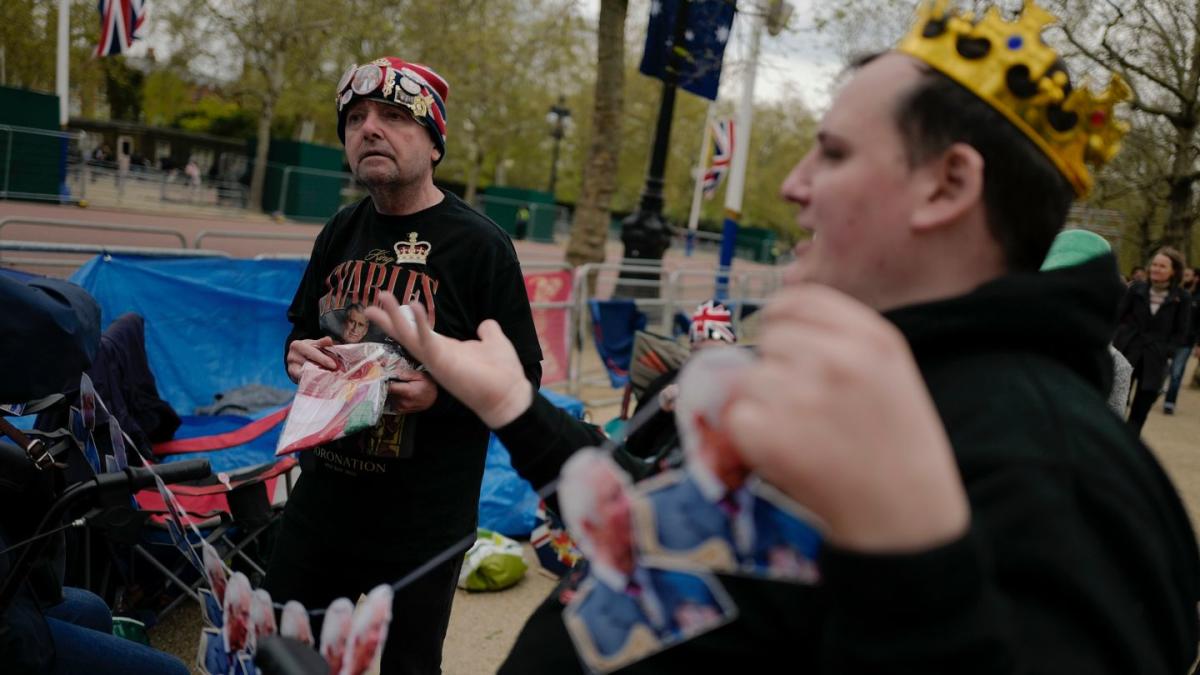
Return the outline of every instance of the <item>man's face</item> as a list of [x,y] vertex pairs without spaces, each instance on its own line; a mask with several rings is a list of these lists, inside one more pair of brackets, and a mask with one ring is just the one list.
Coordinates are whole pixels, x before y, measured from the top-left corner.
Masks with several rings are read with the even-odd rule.
[[223,602],[226,585],[226,581],[223,570],[213,570],[210,572],[211,576],[211,583],[214,596],[219,602]]
[[696,453],[696,458],[705,464],[717,479],[729,490],[735,490],[741,487],[749,473],[748,467],[744,464],[736,447],[727,433],[712,423],[703,414],[696,414],[694,423],[699,435],[699,446]]
[[346,311],[345,321],[342,338],[345,343],[357,343],[361,341],[366,334],[369,323],[363,311],[357,308],[352,308]]
[[784,274],[788,283],[813,282],[829,285],[878,308],[888,284],[904,282],[901,268],[910,233],[910,215],[916,203],[916,192],[904,145],[892,114],[901,95],[916,83],[920,74],[915,61],[900,54],[885,54],[861,68],[837,96],[821,122],[815,147],[796,165],[781,187],[781,197],[801,206],[796,223],[813,237],[795,246],[795,261]]
[[1182,279],[1182,283],[1187,286],[1191,285],[1195,278],[1194,270],[1191,268],[1185,268],[1183,272]]
[[376,625],[373,624],[359,639],[355,644],[355,651],[353,657],[355,665],[363,668],[364,670],[370,666],[374,659],[375,653],[381,641],[382,635],[382,624]]
[[629,500],[622,484],[610,471],[598,471],[590,477],[594,482],[594,503],[591,517],[585,523],[586,532],[597,550],[622,572],[627,572],[633,569],[632,531]]
[[355,177],[369,188],[395,184],[404,185],[418,183],[431,173],[433,159],[439,155],[426,129],[405,108],[370,99],[361,99],[352,103],[346,117],[345,130],[345,147],[348,164]]
[[244,602],[240,596],[237,601],[230,603],[230,615],[226,617],[227,629],[229,633],[229,643],[231,651],[237,651],[246,646],[251,616],[249,596],[245,596]]
[[1132,271],[1131,281],[1145,281],[1147,277],[1146,271],[1142,268],[1138,268]]

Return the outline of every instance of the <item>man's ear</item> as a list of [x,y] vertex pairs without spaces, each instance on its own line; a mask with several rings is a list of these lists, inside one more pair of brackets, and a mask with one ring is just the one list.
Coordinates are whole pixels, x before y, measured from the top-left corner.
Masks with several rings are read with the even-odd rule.
[[432,150],[431,156],[432,162],[436,164],[441,159],[442,155],[438,148],[434,147]]
[[954,143],[938,156],[930,159],[922,166],[914,170],[920,173],[917,184],[921,191],[911,219],[912,228],[919,230],[931,230],[957,222],[973,209],[982,204],[984,180],[984,160],[976,149],[965,143]]

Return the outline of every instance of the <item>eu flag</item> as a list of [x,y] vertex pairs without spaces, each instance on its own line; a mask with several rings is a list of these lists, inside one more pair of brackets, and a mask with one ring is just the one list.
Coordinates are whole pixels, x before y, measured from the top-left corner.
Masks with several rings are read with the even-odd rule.
[[[666,80],[669,74],[674,74],[676,83],[685,90],[710,100],[716,99],[724,50],[730,34],[735,9],[733,0],[652,0],[645,48],[639,70],[646,75]],[[681,41],[676,45],[676,22],[680,12],[686,12],[685,25]]]

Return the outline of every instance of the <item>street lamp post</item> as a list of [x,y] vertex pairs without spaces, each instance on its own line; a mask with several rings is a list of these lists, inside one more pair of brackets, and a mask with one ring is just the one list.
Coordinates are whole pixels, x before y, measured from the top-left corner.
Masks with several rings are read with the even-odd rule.
[[560,96],[557,103],[550,107],[546,117],[551,129],[550,134],[554,140],[553,145],[549,179],[548,192],[553,196],[555,191],[557,176],[557,166],[559,155],[560,143],[565,134],[571,113],[569,109],[565,107],[565,98]]
[[[659,296],[659,288],[654,282],[661,280],[661,271],[658,267],[670,242],[671,235],[668,224],[662,213],[664,202],[663,189],[668,146],[675,104],[676,92],[679,81],[680,57],[677,50],[672,49],[669,54],[662,87],[662,94],[650,161],[637,211],[623,220],[621,237],[624,249],[623,259],[648,262],[656,266],[646,271],[621,269],[614,297],[642,298]],[[689,13],[690,0],[680,0],[675,18],[672,45],[684,45]]]

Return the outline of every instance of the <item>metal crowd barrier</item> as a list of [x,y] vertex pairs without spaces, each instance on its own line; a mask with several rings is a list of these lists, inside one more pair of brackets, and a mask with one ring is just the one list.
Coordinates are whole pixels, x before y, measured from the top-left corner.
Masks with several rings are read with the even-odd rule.
[[247,232],[235,230],[205,230],[198,233],[193,243],[194,248],[200,249],[203,240],[210,237],[215,238],[226,238],[245,239],[301,241],[311,243],[315,238],[316,234],[310,235],[294,233]]
[[[620,283],[628,287],[655,287],[659,289],[658,298],[633,298],[639,310],[657,310],[661,313],[658,324],[658,331],[670,336],[674,314],[680,310],[690,311],[696,304],[713,297],[716,280],[722,271],[715,269],[675,269],[641,261],[624,260],[618,263],[589,263],[574,269],[575,319],[572,332],[569,365],[568,392],[577,397],[585,385],[607,384],[608,376],[604,369],[587,371],[584,367],[585,350],[589,348],[590,318],[588,301],[612,296],[611,291],[599,278],[601,274],[618,275],[622,272],[659,272],[658,279],[621,279]],[[728,302],[740,306],[746,304],[764,304],[781,284],[782,269],[777,268],[758,270],[739,270],[726,273],[730,280]],[[606,405],[619,401],[620,397],[586,401],[592,405]],[[741,331],[741,312],[734,312],[735,329]],[[589,277],[594,276],[595,293],[589,291]],[[701,279],[702,283],[687,283],[687,279]]]
[[[76,255],[128,255],[170,258],[190,258],[199,257],[228,258],[232,256],[222,251],[182,248],[148,247],[95,244],[84,244],[12,240],[0,242],[0,252],[31,252]],[[17,257],[0,255],[0,266],[29,266],[78,268],[85,261],[56,258],[41,258]]]
[[[623,260],[618,263],[587,263],[575,269],[573,296],[576,300],[574,329],[572,333],[569,366],[568,391],[573,396],[579,396],[584,385],[607,384],[608,377],[604,370],[584,372],[584,355],[590,341],[584,338],[590,334],[590,313],[588,306],[589,300],[599,298],[601,288],[609,291],[604,296],[610,297],[617,283],[630,287],[659,288],[658,298],[635,298],[635,303],[640,310],[655,309],[664,310],[667,306],[662,277],[665,268],[660,264],[636,260]],[[620,272],[658,273],[658,280],[646,279],[619,279]],[[613,286],[611,290],[607,288],[607,281],[602,285],[600,276],[607,273],[616,275],[617,279],[610,280]],[[619,401],[620,397],[589,401],[591,405],[606,405]],[[594,292],[589,292],[589,285],[593,288]]]
[[75,220],[70,220],[35,217],[12,216],[0,219],[0,232],[9,225],[35,225],[41,227],[51,227],[92,230],[159,235],[173,237],[177,239],[181,248],[187,248],[186,237],[181,231],[169,228],[149,226],[117,225]]
[[[65,219],[18,216],[0,217],[0,232],[9,227],[34,226],[38,228],[56,228],[158,236],[171,238],[178,243],[178,247],[160,246],[138,246],[98,243],[69,243],[32,240],[0,240],[0,252],[30,252],[54,254],[58,257],[30,257],[6,255],[0,257],[0,266],[28,266],[74,268],[85,262],[77,256],[103,254],[119,254],[161,257],[229,257],[227,253],[188,247],[186,236],[182,231],[167,227],[111,224]],[[76,256],[72,258],[62,256]]]

